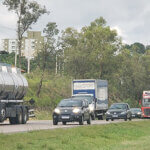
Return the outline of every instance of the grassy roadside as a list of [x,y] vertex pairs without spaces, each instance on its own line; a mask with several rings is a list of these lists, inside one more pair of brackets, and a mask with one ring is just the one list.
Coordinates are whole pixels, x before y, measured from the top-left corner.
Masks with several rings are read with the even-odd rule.
[[49,150],[149,150],[150,146],[149,137],[150,139],[150,121],[146,121],[134,122],[127,122],[116,124],[101,125],[87,126],[69,129],[61,129],[41,131],[37,131],[26,133],[21,133],[17,134],[7,135],[0,134],[0,149],[3,150],[42,150],[40,149]]

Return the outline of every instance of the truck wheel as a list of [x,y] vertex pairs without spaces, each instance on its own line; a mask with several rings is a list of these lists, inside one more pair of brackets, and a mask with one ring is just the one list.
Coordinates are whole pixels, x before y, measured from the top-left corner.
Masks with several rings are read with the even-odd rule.
[[57,120],[53,119],[53,125],[57,125],[58,123],[58,121]]
[[16,117],[10,117],[9,120],[10,124],[16,124]]
[[66,121],[61,122],[64,124],[62,125],[66,125]]
[[28,117],[27,109],[25,108],[23,109],[22,118],[22,124],[26,124]]
[[101,116],[98,116],[98,120],[101,120]]
[[1,103],[0,106],[0,122],[3,122],[6,118],[6,113],[5,104]]
[[111,120],[112,121],[114,121],[113,117]]
[[107,119],[106,117],[106,121],[109,121],[108,117]]
[[79,122],[79,125],[83,125],[84,123],[84,117],[82,115]]
[[16,116],[16,123],[18,124],[22,124],[22,111],[20,111]]
[[91,124],[91,115],[89,115],[89,119],[87,120],[87,124]]

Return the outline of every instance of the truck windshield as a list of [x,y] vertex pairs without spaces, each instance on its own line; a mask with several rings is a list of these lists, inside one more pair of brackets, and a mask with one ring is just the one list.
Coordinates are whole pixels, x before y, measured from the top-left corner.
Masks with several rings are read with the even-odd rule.
[[144,98],[143,101],[143,106],[145,107],[149,107],[150,105],[150,98]]
[[80,95],[82,96],[73,96],[73,98],[79,98],[80,100],[80,98],[88,100],[88,102],[90,105],[93,101],[93,97],[91,96],[84,96]]
[[82,101],[80,100],[63,100],[57,105],[60,107],[82,107]]

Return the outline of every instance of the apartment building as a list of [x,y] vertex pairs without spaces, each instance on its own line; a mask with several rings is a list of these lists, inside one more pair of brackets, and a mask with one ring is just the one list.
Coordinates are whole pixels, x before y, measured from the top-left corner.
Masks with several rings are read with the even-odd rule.
[[[27,36],[25,37],[23,37],[21,50],[22,56],[25,56],[27,58],[34,58],[36,56],[37,52],[41,50],[42,46],[42,44],[44,41],[44,37],[42,36],[40,31],[27,31]],[[2,50],[7,52],[9,53],[16,52],[18,53],[17,43],[17,39],[3,39],[2,42]]]

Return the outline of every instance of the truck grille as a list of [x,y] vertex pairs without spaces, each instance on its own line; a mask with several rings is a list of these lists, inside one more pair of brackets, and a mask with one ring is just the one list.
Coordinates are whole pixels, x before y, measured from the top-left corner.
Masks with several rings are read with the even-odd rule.
[[150,109],[144,109],[144,113],[146,116],[150,116]]

